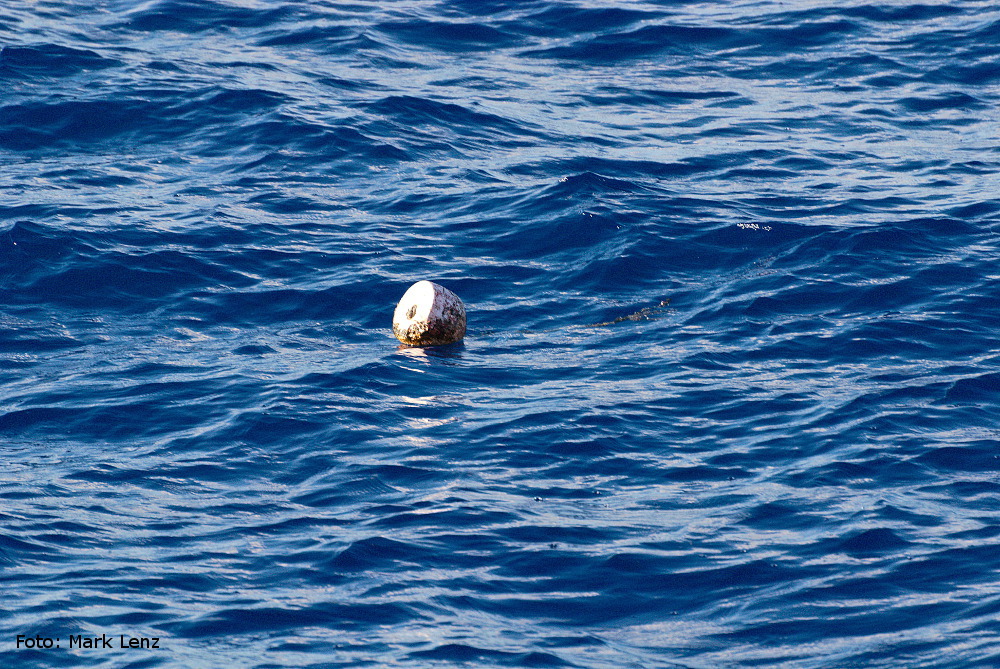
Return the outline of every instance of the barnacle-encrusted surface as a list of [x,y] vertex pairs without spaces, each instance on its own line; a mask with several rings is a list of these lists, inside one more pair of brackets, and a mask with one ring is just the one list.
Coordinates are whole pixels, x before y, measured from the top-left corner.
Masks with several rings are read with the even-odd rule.
[[460,298],[451,291],[438,284],[428,281],[421,281],[414,284],[405,293],[395,309],[393,321],[393,333],[402,343],[412,346],[435,346],[453,343],[462,340],[466,331],[466,313],[464,305]]

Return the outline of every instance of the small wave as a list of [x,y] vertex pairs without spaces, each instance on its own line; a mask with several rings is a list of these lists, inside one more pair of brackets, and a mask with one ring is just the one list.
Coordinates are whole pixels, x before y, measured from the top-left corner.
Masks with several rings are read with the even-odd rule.
[[126,14],[127,19],[117,26],[138,31],[177,31],[191,33],[218,30],[223,27],[230,28],[255,28],[267,26],[291,16],[292,12],[290,7],[281,7],[274,9],[259,9],[208,0],[204,1],[188,0],[158,0]]
[[27,46],[4,46],[0,51],[0,78],[16,80],[43,77],[65,77],[78,74],[82,72],[120,66],[123,62],[102,56],[92,50],[72,48],[54,44],[39,44]]

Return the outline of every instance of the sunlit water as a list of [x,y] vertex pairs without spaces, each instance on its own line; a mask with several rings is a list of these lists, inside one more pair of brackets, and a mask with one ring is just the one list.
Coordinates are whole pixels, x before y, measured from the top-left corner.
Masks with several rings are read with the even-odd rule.
[[[0,665],[12,667],[990,667],[1000,665],[1000,369],[998,365],[1000,12],[995,3],[455,1],[451,2],[91,1],[6,3],[0,18],[0,433]],[[439,281],[466,300],[470,331],[464,345],[425,350],[400,348],[388,329],[394,304],[414,280]],[[159,649],[69,649],[70,635],[159,638]],[[60,649],[16,649],[16,635],[61,639]]]

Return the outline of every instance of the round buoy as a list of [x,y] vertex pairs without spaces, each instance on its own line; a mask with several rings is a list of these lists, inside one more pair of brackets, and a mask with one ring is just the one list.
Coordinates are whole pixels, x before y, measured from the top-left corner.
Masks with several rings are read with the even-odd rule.
[[466,330],[466,314],[463,302],[455,293],[435,283],[424,280],[412,285],[404,294],[395,309],[393,319],[393,334],[403,343],[410,346],[438,346],[458,342],[464,337]]

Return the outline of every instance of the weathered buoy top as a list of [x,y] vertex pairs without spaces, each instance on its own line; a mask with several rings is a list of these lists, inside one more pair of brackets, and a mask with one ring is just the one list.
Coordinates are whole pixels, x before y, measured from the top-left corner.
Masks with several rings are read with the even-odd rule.
[[440,285],[429,281],[423,280],[412,285],[404,294],[395,309],[393,319],[393,334],[403,343],[410,346],[435,346],[453,343],[462,340],[466,331],[466,313],[464,304],[456,294]]

